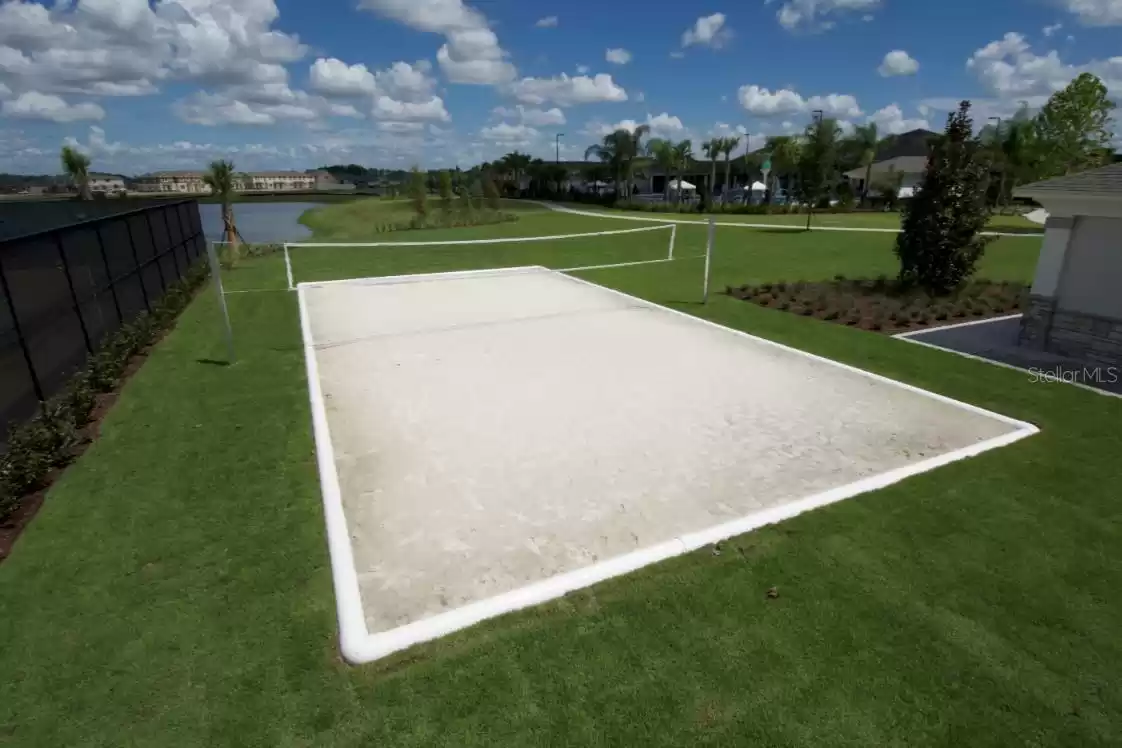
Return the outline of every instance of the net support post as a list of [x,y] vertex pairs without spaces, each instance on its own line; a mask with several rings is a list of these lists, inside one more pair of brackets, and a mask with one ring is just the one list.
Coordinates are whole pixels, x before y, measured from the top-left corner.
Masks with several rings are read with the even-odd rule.
[[207,241],[207,249],[208,259],[223,319],[228,361],[232,366],[236,360],[232,330],[225,296],[222,283],[220,268],[214,243]]
[[715,240],[716,222],[714,217],[710,217],[708,224],[708,230],[704,270],[703,293],[703,304],[707,304],[709,299],[711,264],[712,254]]
[[289,246],[286,242],[283,246],[283,250],[288,288],[289,292],[295,290],[293,273],[289,251]]
[[675,251],[676,241],[677,225],[676,223],[671,225],[671,232],[669,249],[668,260],[673,260]]

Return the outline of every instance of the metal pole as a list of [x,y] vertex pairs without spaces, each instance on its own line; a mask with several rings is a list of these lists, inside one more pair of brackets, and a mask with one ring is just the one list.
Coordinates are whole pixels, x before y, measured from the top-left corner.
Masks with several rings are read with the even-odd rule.
[[93,348],[77,296],[62,240],[60,234],[55,232],[55,241],[58,251],[60,259],[70,293],[74,311],[77,317],[88,354],[93,352]]
[[165,223],[165,232],[168,238],[169,245],[167,250],[171,255],[173,266],[175,269],[177,281],[184,276],[180,270],[178,260],[175,253],[176,245],[173,240],[170,230],[170,221],[167,215],[168,207],[163,207],[163,219]]
[[207,249],[208,258],[224,322],[225,339],[227,348],[228,361],[231,365],[236,363],[233,335],[221,278],[220,268],[213,242],[207,242]]
[[0,259],[0,287],[6,300],[13,327],[24,358],[37,400],[41,403],[46,400],[25,338],[22,330],[6,275],[3,269],[3,263]]
[[131,250],[134,260],[134,269],[132,274],[135,275],[139,284],[145,305],[147,311],[151,312],[151,306],[145,285],[140,261],[136,246],[135,239],[129,218],[125,218],[124,221],[128,235]]
[[558,133],[555,137],[555,145],[556,149],[555,158],[555,162],[558,166],[560,161],[559,154],[559,146],[560,140],[564,135],[564,133]]
[[119,324],[123,324],[123,317],[116,291],[115,284],[110,267],[103,239],[99,225],[95,227],[95,232],[100,252],[106,272],[106,280],[109,287],[117,315]]
[[150,211],[147,211],[143,214],[146,220],[152,245],[153,256],[152,261],[155,265],[160,279],[162,292],[166,292],[167,285],[159,260],[160,255],[157,251],[157,244],[150,216]]
[[710,217],[708,228],[708,236],[705,260],[703,295],[703,304],[707,304],[709,299],[709,295],[711,264],[711,258],[715,240],[715,234],[716,224],[715,217]]
[[676,238],[677,224],[671,224],[672,229],[671,233],[669,253],[668,259],[673,261],[676,242]]

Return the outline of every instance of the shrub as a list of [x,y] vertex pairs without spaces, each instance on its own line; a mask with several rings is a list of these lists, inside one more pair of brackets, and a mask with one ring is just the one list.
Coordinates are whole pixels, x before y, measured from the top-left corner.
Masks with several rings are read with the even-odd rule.
[[89,423],[96,404],[96,392],[113,390],[132,356],[152,343],[160,332],[168,328],[192,297],[193,292],[208,278],[208,264],[199,261],[183,278],[172,285],[156,303],[151,313],[143,313],[105,339],[99,349],[88,359],[85,369],[76,374],[58,394],[42,404],[38,413],[31,420],[10,429],[7,450],[0,457],[0,522],[17,509],[22,497],[45,486],[50,470],[67,465],[82,442],[81,428]]
[[978,236],[990,216],[986,193],[990,176],[989,165],[982,156],[983,146],[973,132],[973,123],[969,115],[970,103],[963,101],[957,112],[949,116],[945,134],[934,142],[920,189],[904,211],[902,232],[897,239],[895,251],[900,261],[900,279],[904,284],[920,286],[935,294],[947,294],[972,276],[990,238]]

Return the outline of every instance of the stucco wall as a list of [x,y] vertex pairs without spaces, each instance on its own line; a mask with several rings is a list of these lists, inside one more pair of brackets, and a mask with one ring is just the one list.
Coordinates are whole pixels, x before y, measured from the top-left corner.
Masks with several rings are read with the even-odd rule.
[[1122,321],[1122,218],[1090,217],[1076,217],[1067,251],[1056,297],[1058,309]]

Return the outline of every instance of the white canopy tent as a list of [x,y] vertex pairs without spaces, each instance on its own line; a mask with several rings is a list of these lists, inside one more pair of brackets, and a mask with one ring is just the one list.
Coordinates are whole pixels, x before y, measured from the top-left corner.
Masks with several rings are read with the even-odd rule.
[[689,191],[697,189],[695,185],[683,180],[673,180],[670,184],[670,189],[677,191],[678,190]]
[[764,183],[760,182],[756,182],[752,184],[750,189],[752,193],[759,192],[767,192],[767,187]]

